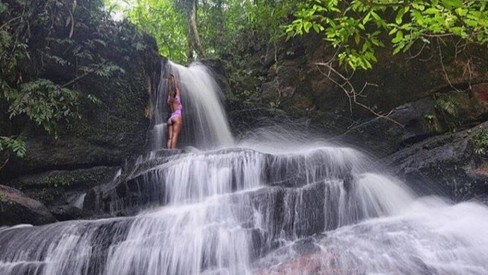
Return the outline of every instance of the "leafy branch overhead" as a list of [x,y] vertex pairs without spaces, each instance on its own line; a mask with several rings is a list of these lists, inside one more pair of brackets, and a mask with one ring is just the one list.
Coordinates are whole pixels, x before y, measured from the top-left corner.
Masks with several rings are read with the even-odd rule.
[[446,37],[458,38],[468,43],[486,44],[488,40],[488,17],[487,0],[472,1],[468,0],[437,0],[429,1],[413,0],[409,1],[393,0],[352,0],[348,1],[330,0],[307,0],[294,14],[296,19],[285,27],[289,37],[300,35],[313,31],[320,34],[335,47],[339,50],[338,58],[341,63],[353,69],[370,69],[377,60],[376,50],[387,45],[391,45],[393,54],[410,50],[415,43],[430,44],[434,38],[439,39]]
[[18,137],[12,137],[0,136],[0,170],[3,168],[8,161],[12,153],[16,156],[20,158],[24,157],[26,152],[25,142],[22,138]]

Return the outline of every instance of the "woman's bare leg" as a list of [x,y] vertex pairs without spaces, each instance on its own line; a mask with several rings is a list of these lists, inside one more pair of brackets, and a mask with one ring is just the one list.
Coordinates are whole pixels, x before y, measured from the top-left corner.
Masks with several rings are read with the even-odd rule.
[[182,118],[180,117],[176,117],[175,119],[174,117],[173,129],[173,133],[171,141],[171,148],[174,149],[176,148],[177,144],[177,143],[182,126]]
[[171,149],[171,145],[174,129],[173,130],[174,126],[173,128],[174,123],[170,124],[167,125],[168,131],[168,137],[166,147],[167,149]]

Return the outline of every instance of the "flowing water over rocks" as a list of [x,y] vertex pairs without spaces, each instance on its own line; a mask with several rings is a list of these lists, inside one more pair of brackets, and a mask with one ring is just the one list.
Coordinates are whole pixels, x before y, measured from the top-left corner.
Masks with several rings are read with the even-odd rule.
[[[206,136],[197,128],[192,136],[186,135],[186,141],[201,145],[202,150],[192,147],[181,150],[155,150],[142,157],[122,171],[111,183],[102,186],[85,196],[85,206],[99,212],[127,216],[93,220],[70,221],[35,227],[26,225],[0,228],[0,274],[488,274],[488,239],[484,233],[488,230],[488,207],[472,202],[453,205],[436,197],[419,198],[403,183],[375,168],[375,161],[353,149],[331,144],[295,133],[258,130],[242,141],[233,141],[228,129],[220,127],[218,136]],[[218,125],[223,116],[215,121],[204,114],[198,119],[209,120]],[[195,76],[187,78],[180,72],[181,82],[190,82]],[[157,134],[162,125],[156,123],[153,131]],[[184,110],[195,108],[188,102]]]

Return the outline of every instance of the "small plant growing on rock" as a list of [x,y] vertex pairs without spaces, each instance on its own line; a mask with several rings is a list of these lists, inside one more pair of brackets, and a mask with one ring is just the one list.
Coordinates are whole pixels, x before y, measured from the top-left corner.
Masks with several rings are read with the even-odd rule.
[[7,201],[7,197],[4,193],[0,191],[0,202],[6,202]]
[[430,113],[425,115],[424,118],[427,122],[428,127],[433,130],[437,132],[440,132],[441,130],[437,116],[434,114]]
[[12,137],[0,136],[0,170],[5,166],[12,154],[20,158],[24,157],[26,152],[26,148],[24,139],[21,137]]
[[475,154],[480,155],[485,155],[488,151],[488,129],[483,129],[475,135],[472,139],[474,146],[474,150]]
[[439,97],[438,99],[437,97],[435,104],[435,108],[444,113],[454,118],[458,116],[458,111],[459,107],[458,107],[456,102],[452,98],[448,97]]

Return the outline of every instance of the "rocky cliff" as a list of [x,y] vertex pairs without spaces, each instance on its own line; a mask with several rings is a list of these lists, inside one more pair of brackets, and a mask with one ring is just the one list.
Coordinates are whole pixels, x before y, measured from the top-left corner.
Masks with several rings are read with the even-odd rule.
[[[3,184],[22,190],[27,195],[45,204],[58,220],[77,218],[82,215],[80,208],[85,192],[94,186],[111,180],[127,159],[141,153],[145,149],[146,135],[151,119],[146,114],[150,105],[151,90],[158,84],[161,61],[154,40],[142,34],[127,22],[114,22],[102,10],[101,1],[33,1],[31,8],[24,8],[32,18],[28,45],[30,56],[29,63],[25,65],[29,70],[23,69],[21,81],[45,79],[75,90],[82,99],[77,107],[81,118],[65,123],[60,121],[56,135],[49,134],[22,116],[11,120],[2,115],[0,135],[19,134],[25,138],[27,152],[24,158],[12,158],[0,172],[0,179]],[[21,4],[15,1],[7,1],[8,13],[2,14],[2,22],[15,22],[16,6]],[[5,112],[7,107],[3,101],[2,107]]]

